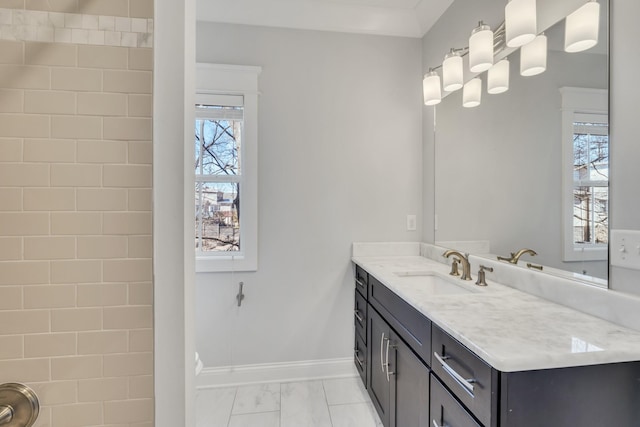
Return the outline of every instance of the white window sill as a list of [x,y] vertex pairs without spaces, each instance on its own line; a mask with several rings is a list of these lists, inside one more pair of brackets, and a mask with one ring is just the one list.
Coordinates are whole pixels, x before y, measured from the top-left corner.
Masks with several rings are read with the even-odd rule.
[[196,257],[196,273],[223,272],[246,272],[257,271],[257,259],[240,255],[236,256],[204,256]]

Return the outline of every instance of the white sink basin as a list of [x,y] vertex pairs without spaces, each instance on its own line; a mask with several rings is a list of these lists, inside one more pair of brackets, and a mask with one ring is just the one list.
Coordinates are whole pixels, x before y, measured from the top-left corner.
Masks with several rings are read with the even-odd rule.
[[465,294],[477,292],[478,291],[472,288],[473,282],[471,281],[467,281],[463,283],[459,277],[446,276],[430,271],[402,271],[393,273],[397,276],[409,280],[414,284],[418,285],[422,288],[423,287],[431,293],[439,295],[452,294]]

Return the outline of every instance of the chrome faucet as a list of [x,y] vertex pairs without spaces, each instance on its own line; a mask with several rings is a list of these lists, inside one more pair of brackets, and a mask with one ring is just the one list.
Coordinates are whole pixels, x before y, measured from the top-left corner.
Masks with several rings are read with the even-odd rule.
[[462,264],[462,270],[463,270],[461,278],[463,280],[472,280],[470,272],[470,264],[468,258],[468,256],[457,251],[453,250],[448,250],[443,253],[444,257],[448,258],[453,255],[453,256],[457,257],[458,261]]
[[510,257],[511,258],[509,258],[498,256],[497,259],[500,260],[509,262],[513,264],[517,264],[520,257],[527,253],[533,256],[537,255],[537,254],[534,250],[526,248],[524,248],[515,253],[511,252]]

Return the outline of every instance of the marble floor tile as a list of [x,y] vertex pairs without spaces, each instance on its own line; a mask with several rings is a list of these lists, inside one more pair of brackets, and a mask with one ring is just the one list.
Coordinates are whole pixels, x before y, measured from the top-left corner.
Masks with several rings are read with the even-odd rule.
[[344,404],[369,402],[370,400],[364,387],[359,377],[354,377],[352,378],[343,378],[324,380],[323,381],[326,397],[328,405]]
[[381,427],[382,423],[377,415],[373,406],[371,403],[356,403],[354,404],[334,405],[329,407],[333,427]]
[[328,406],[326,400],[322,380],[311,381],[288,383],[281,384],[281,427],[332,427]]
[[271,412],[280,410],[280,383],[273,384],[262,384],[243,386],[238,387],[232,410],[233,415],[241,414],[256,413]]
[[227,427],[236,394],[236,387],[230,388],[212,389],[198,390],[196,397],[196,427]]
[[228,427],[280,427],[280,411],[274,412],[254,413],[248,414],[232,415],[229,422]]

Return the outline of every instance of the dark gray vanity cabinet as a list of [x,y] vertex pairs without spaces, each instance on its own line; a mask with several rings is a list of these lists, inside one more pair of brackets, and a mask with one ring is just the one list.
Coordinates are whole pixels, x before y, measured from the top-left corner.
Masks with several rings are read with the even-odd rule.
[[356,266],[356,273],[355,280],[356,286],[354,302],[354,321],[355,327],[354,350],[354,362],[357,370],[360,375],[365,386],[368,384],[367,373],[368,375],[368,350],[367,341],[368,337],[367,328],[367,316],[368,308],[367,299],[368,273],[358,266]]

